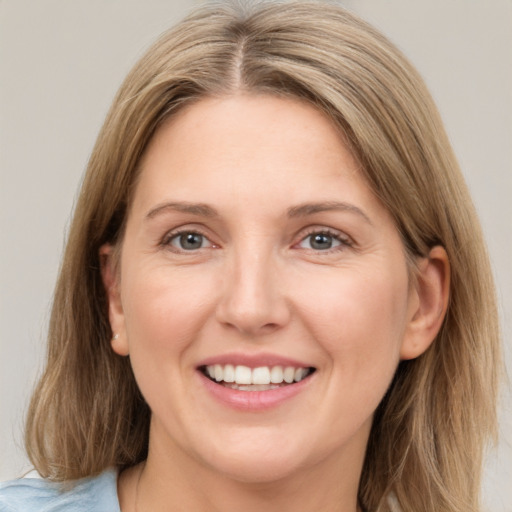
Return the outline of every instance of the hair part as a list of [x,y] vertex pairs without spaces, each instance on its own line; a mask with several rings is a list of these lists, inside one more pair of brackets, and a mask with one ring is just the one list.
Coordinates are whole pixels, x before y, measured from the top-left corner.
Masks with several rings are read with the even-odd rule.
[[69,480],[96,474],[110,466],[130,466],[147,457],[150,412],[136,384],[129,360],[113,353],[106,297],[100,271],[99,249],[105,242],[120,247],[127,215],[137,182],[141,155],[160,124],[186,106],[205,97],[238,93],[274,95],[298,99],[316,106],[338,126],[373,191],[390,212],[401,235],[411,264],[437,244],[446,248],[451,267],[450,304],[441,332],[426,353],[414,360],[401,362],[391,385],[375,415],[359,489],[359,499],[366,510],[389,512],[388,496],[393,493],[402,509],[434,512],[479,511],[479,484],[485,445],[496,432],[496,399],[499,377],[500,339],[492,274],[477,217],[436,108],[421,78],[399,51],[374,28],[330,2],[217,3],[202,7],[160,38],[130,72],[116,96],[93,150],[77,204],[56,288],[49,330],[47,366],[30,404],[26,435],[27,452],[38,472],[52,480]]

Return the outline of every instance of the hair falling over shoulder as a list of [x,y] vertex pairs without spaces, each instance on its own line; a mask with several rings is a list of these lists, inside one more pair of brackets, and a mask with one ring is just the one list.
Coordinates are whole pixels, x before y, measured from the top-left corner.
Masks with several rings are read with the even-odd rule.
[[446,249],[452,270],[449,308],[441,331],[427,352],[415,360],[401,361],[391,386],[375,415],[359,489],[360,501],[366,511],[391,512],[388,497],[392,495],[403,511],[448,512],[477,512],[483,458],[486,446],[496,433],[496,400],[500,376],[500,337],[492,273],[481,230],[467,189],[433,101],[416,71],[393,45],[371,26],[330,2],[287,1],[277,2],[213,3],[199,9],[161,37],[132,69],[118,92],[93,149],[74,214],[56,288],[48,336],[47,365],[31,401],[25,440],[30,458],[41,475],[60,482],[96,474],[110,466],[128,467],[145,459],[147,454],[150,412],[137,387],[128,359],[112,352],[106,299],[100,273],[99,247],[107,241],[119,248],[127,211],[137,179],[138,162],[157,127],[185,105],[206,96],[225,95],[238,91],[300,98],[325,112],[337,125],[360,162],[368,183],[392,214],[411,262],[437,244]]

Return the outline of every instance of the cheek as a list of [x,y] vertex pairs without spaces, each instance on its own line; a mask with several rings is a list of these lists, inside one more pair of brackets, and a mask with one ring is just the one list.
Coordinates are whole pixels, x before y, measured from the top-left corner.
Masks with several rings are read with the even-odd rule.
[[394,372],[399,361],[400,348],[404,336],[407,318],[407,277],[405,273],[397,274],[384,269],[380,272],[347,272],[338,279],[328,281],[316,287],[317,293],[304,294],[303,310],[309,329],[314,332],[314,337],[332,360],[334,368],[339,371],[346,383],[363,382],[369,385],[382,381],[386,387]]
[[175,271],[164,266],[144,272],[131,272],[127,269],[127,276],[123,284],[123,307],[130,352],[133,361],[135,356],[147,362],[152,361],[152,365],[159,367],[172,356],[173,360],[184,352],[206,320],[207,313],[211,310],[213,291],[207,280],[196,273]]
[[141,272],[132,271],[127,267],[122,289],[123,305],[130,360],[137,383],[151,410],[164,414],[170,426],[180,421],[171,411],[180,407],[181,400],[188,394],[184,385],[193,367],[190,363],[193,351],[194,341],[210,314],[212,292],[207,280],[177,272],[164,266]]

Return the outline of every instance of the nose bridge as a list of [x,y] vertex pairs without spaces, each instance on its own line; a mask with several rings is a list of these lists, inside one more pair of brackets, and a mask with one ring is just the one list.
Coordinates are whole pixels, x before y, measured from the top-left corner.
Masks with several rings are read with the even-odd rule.
[[226,269],[225,269],[223,297],[219,305],[218,317],[222,323],[230,325],[247,334],[259,334],[275,330],[286,323],[289,316],[283,291],[279,286],[279,272],[277,258],[269,243],[258,237],[248,238],[233,250]]

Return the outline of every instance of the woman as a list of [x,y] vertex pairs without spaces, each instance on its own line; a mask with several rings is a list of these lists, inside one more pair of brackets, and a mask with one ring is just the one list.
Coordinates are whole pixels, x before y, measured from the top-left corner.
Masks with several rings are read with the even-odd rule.
[[33,464],[46,481],[26,480],[6,485],[0,493],[0,507],[40,510],[43,506],[67,504],[77,510],[305,510],[380,510],[477,511],[483,447],[494,431],[499,341],[493,287],[487,256],[473,208],[433,103],[415,71],[385,38],[363,22],[331,4],[294,2],[248,6],[216,5],[199,10],[161,38],[132,70],[119,92],[99,136],[78,201],[54,301],[47,368],[34,395],[28,418],[27,448]]

